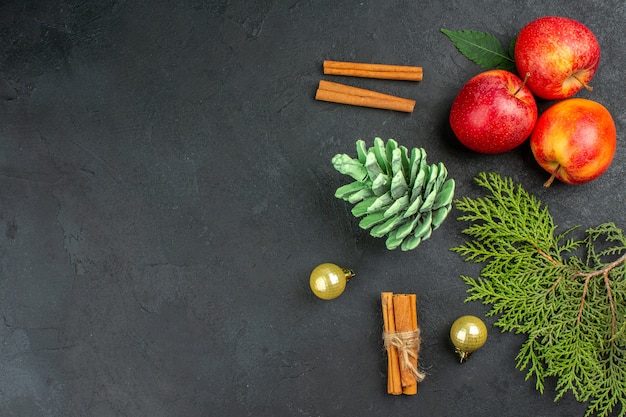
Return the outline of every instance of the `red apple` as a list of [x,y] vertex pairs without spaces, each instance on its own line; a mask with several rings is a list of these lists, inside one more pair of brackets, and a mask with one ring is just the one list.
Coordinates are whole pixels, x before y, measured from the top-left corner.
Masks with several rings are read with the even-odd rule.
[[493,154],[505,152],[517,147],[529,137],[537,120],[538,114],[536,102],[532,94],[521,79],[511,72],[503,70],[490,70],[479,74],[468,81],[459,92],[452,105],[449,118],[452,129],[459,141],[467,147],[480,153]]
[[523,27],[517,37],[514,52],[514,57],[519,75],[530,73],[527,82],[528,88],[538,97],[551,100],[568,98],[572,96],[584,87],[591,90],[589,83],[594,75],[598,66],[600,58],[600,45],[594,34],[584,24],[569,18],[554,16],[547,16],[535,20]]
[[569,184],[581,184],[596,179],[606,171],[611,163],[616,149],[616,129],[612,116],[604,106],[594,101],[580,98],[571,98],[556,103],[543,112],[538,120],[530,140],[531,149],[535,158],[541,167],[552,174],[550,178],[544,185],[549,186],[555,178]]

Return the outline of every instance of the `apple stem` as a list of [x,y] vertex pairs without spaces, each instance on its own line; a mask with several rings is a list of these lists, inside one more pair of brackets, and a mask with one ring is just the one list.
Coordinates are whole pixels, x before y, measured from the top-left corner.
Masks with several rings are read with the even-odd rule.
[[525,77],[523,81],[521,86],[517,89],[513,95],[514,96],[516,96],[525,85],[530,75],[530,72],[526,72]]
[[560,163],[553,171],[550,177],[543,185],[543,186],[547,188],[548,187],[552,184],[556,177],[556,175],[558,171],[560,168]]
[[572,77],[582,84],[585,89],[589,91],[593,91],[593,87],[584,82],[574,75],[572,75]]

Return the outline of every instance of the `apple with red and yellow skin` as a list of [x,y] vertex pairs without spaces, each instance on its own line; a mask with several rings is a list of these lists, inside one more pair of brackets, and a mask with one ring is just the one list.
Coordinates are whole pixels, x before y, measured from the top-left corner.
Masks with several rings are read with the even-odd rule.
[[591,100],[580,98],[571,98],[556,103],[543,112],[539,118],[530,139],[530,146],[536,160],[542,168],[552,174],[550,178],[543,186],[549,187],[555,178],[569,184],[582,184],[598,178],[607,170],[613,159],[616,148],[616,129],[614,121],[610,113],[603,105]]
[[503,70],[490,70],[481,73],[472,78],[461,88],[452,105],[449,117],[451,127],[455,135],[462,144],[476,152],[488,154],[495,154],[509,151],[523,143],[530,135],[537,121],[538,113],[535,98],[519,77],[511,72]]
[[519,74],[530,74],[527,81],[528,88],[538,97],[550,100],[562,99],[571,97],[583,88],[591,89],[589,84],[597,69],[600,59],[600,46],[598,40],[588,27],[577,21],[569,18],[557,16],[546,16],[537,19],[524,26],[517,36],[514,51],[514,59]]

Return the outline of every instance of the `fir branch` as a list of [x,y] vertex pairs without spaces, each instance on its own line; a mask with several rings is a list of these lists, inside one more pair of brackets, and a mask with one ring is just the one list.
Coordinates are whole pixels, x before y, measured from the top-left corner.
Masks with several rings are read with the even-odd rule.
[[588,403],[587,416],[609,417],[616,409],[620,417],[626,416],[626,279],[626,236],[614,223],[606,223],[587,230],[583,239],[571,237],[577,226],[559,234],[548,208],[510,179],[491,173],[480,173],[476,179],[477,184],[486,189],[487,195],[476,199],[464,198],[455,202],[462,214],[458,219],[470,223],[463,233],[469,238],[463,245],[451,248],[466,260],[483,264],[479,278],[460,276],[468,287],[467,301],[479,301],[491,306],[488,315],[498,317],[494,325],[506,331],[527,335],[516,357],[516,368],[526,371],[526,379],[535,378],[535,388],[543,393],[545,379],[556,378],[556,401],[570,392],[578,401]]

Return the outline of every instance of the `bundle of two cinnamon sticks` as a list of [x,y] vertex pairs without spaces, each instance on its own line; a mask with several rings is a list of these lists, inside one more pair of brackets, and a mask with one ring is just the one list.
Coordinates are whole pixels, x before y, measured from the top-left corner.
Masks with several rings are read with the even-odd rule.
[[[315,98],[322,101],[392,110],[404,112],[412,112],[416,101],[408,99],[337,83],[321,80]],[[324,74],[393,80],[421,81],[423,77],[423,67],[381,64],[334,61],[325,60],[323,66]]]
[[394,395],[416,395],[418,390],[418,384],[425,377],[418,369],[418,359],[420,338],[416,308],[416,294],[394,294],[390,292],[382,292],[381,297],[384,326],[384,338],[388,361],[388,376],[387,393]]

